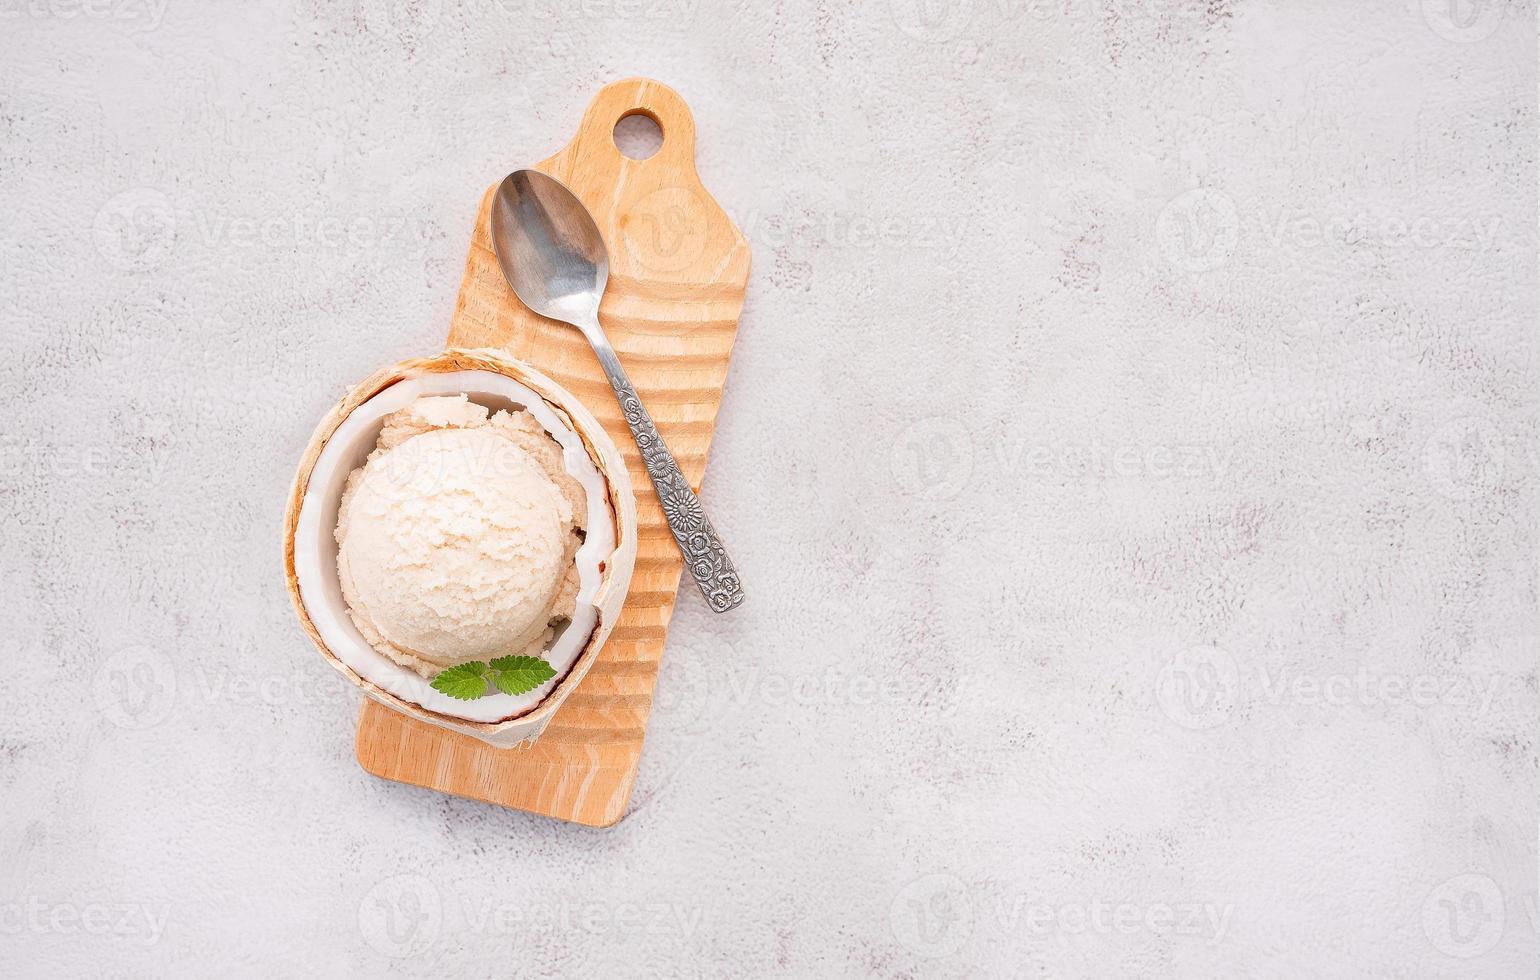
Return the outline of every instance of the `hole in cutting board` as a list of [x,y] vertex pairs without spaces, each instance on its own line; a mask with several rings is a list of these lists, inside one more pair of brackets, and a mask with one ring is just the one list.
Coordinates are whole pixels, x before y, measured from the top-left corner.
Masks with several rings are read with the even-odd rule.
[[630,159],[645,160],[656,154],[661,147],[663,134],[659,123],[646,113],[638,111],[622,117],[617,123],[613,132],[613,140],[622,154]]

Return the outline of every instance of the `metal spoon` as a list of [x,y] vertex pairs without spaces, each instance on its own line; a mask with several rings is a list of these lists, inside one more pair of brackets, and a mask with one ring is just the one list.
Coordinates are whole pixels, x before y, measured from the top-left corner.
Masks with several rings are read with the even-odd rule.
[[701,505],[655,427],[598,322],[598,309],[608,278],[608,254],[598,228],[582,202],[563,184],[539,171],[518,169],[501,182],[491,208],[492,239],[502,272],[518,298],[534,313],[578,327],[590,342],[623,410],[671,529],[690,570],[712,610],[722,612],[738,606],[744,597],[739,577]]

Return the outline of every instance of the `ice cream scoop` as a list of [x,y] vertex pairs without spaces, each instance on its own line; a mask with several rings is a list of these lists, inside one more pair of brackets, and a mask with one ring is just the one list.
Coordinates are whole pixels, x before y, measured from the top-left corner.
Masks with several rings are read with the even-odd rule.
[[517,654],[538,656],[558,623],[571,617],[578,583],[573,557],[581,542],[585,519],[582,490],[562,468],[560,449],[524,412],[490,412],[462,396],[421,398],[386,419],[374,452],[347,480],[336,529],[338,575],[350,617],[370,646],[425,677],[459,663]]

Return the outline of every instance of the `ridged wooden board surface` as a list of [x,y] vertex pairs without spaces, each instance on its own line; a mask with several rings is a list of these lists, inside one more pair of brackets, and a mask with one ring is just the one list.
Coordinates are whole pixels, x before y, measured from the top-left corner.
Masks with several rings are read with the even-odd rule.
[[[535,744],[504,750],[412,719],[373,702],[364,703],[355,744],[360,764],[374,775],[585,824],[606,826],[620,820],[634,785],[655,684],[684,566],[618,405],[593,353],[578,330],[534,315],[514,297],[497,264],[490,237],[489,212],[494,185],[482,199],[450,334],[449,347],[499,347],[537,367],[579,397],[601,422],[625,455],[638,498],[639,551],[627,602],[599,660]],[[694,169],[694,121],[679,95],[654,80],[630,79],[605,86],[591,103],[571,144],[535,167],[567,183],[591,210],[609,248],[611,278],[599,313],[606,332],[688,480],[699,490],[749,273],[750,251],[742,234],[701,185]],[[621,118],[639,113],[652,117],[664,133],[660,150],[644,162],[626,158],[615,147],[612,129]]]

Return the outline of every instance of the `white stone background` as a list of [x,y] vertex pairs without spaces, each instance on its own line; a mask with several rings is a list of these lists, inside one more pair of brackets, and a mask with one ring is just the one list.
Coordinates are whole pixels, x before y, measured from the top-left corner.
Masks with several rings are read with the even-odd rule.
[[[805,4],[661,0],[200,3],[156,0],[0,0],[0,275],[4,281],[0,503],[6,706],[0,713],[0,973],[8,977],[547,976],[1535,977],[1537,969],[1536,781],[1536,32],[1533,6],[1470,0],[975,0]],[[694,107],[703,180],[754,243],[754,269],[705,493],[751,591],[742,611],[716,619],[688,592],[679,605],[637,788],[625,821],[601,832],[373,779],[352,758],[354,699],[295,625],[280,579],[279,528],[288,480],[314,423],[349,382],[443,341],[480,190],[564,143],[599,85],[635,73],[669,82]]]

